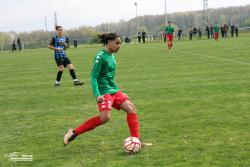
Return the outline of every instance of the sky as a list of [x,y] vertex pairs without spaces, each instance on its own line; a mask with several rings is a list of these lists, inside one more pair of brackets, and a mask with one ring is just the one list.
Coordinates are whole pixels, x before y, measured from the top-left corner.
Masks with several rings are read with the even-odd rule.
[[[0,32],[16,31],[17,32],[40,30],[46,30],[45,19],[46,21],[48,30],[54,30],[54,13],[57,12],[57,20],[59,25],[63,25],[65,29],[76,28],[83,25],[90,26],[95,26],[102,23],[113,22],[119,22],[121,19],[126,21],[132,18],[136,17],[136,9],[135,2],[137,2],[137,6],[138,16],[149,15],[157,15],[165,13],[165,0],[87,0],[17,0],[0,0]],[[166,4],[167,13],[195,10],[203,10],[203,5],[202,0],[166,0],[167,6]],[[250,4],[250,0],[208,0],[208,8],[216,8],[234,6],[241,6]]]

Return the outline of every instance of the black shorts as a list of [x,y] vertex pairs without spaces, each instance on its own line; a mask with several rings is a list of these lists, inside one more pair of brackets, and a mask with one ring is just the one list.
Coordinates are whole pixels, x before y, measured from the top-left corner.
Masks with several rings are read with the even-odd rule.
[[61,57],[63,58],[55,58],[55,59],[57,66],[64,65],[64,67],[65,67],[70,64],[71,64],[71,63],[70,59],[66,57]]

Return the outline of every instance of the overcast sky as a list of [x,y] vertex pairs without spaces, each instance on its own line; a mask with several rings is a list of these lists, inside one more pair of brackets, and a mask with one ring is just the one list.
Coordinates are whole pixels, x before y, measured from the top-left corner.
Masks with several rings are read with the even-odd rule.
[[[136,16],[136,9],[134,3],[137,2],[138,6],[138,15],[151,15],[164,14],[165,10],[164,5],[165,0],[1,0],[0,13],[0,31],[11,31],[11,30],[19,32],[24,31],[41,30],[41,29],[45,30],[45,15],[46,17],[48,30],[52,30],[54,27],[54,13],[57,12],[58,23],[67,29],[72,28],[76,28],[82,25],[87,25],[94,26],[106,22],[117,22],[122,19],[124,20],[128,20]],[[178,11],[201,10],[203,9],[202,0],[166,0],[167,4],[167,13],[180,12]],[[208,0],[208,4],[209,8],[215,8],[233,6],[238,6],[250,4],[250,0]]]

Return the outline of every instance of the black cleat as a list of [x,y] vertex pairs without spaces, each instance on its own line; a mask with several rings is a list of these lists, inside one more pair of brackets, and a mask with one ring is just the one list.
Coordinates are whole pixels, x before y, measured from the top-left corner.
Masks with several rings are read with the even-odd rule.
[[82,82],[78,80],[76,81],[74,81],[74,85],[77,86],[83,85],[85,83],[83,82]]
[[60,87],[60,84],[59,83],[55,83],[54,87],[55,86],[56,87]]

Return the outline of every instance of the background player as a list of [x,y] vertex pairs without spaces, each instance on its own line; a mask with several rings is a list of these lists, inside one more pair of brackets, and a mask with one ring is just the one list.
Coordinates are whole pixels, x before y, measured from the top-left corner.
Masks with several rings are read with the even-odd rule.
[[214,38],[217,42],[219,37],[219,32],[220,28],[217,22],[216,22],[213,28],[214,36]]
[[140,137],[139,132],[139,125],[135,106],[129,99],[127,95],[122,93],[117,86],[114,80],[115,79],[116,63],[115,57],[113,53],[117,53],[121,46],[121,38],[115,33],[107,33],[109,34],[104,34],[99,37],[102,43],[104,44],[105,48],[98,52],[95,57],[93,63],[93,67],[91,75],[91,82],[93,93],[96,99],[99,111],[99,114],[89,119],[75,129],[69,129],[64,138],[64,145],[66,145],[71,141],[77,136],[88,131],[93,129],[105,123],[111,119],[111,113],[112,107],[118,110],[123,109],[127,114],[127,123],[130,131],[130,135],[134,137]]
[[171,24],[171,21],[168,21],[168,24],[165,29],[165,32],[167,40],[169,50],[172,48],[173,44],[173,38],[174,32],[174,28]]
[[54,54],[56,63],[58,67],[58,71],[55,83],[55,86],[60,86],[60,82],[64,69],[64,67],[67,67],[74,82],[74,85],[81,85],[84,83],[78,80],[74,70],[74,66],[73,65],[67,56],[65,51],[68,47],[69,40],[68,39],[63,33],[63,27],[61,26],[56,26],[57,35],[54,36],[48,46],[48,48],[54,50]]

